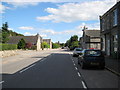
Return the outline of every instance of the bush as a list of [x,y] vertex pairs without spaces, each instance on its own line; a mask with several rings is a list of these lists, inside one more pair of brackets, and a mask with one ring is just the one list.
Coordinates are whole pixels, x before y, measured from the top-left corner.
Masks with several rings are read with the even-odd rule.
[[15,44],[0,44],[0,50],[13,50],[17,49],[17,45]]
[[50,45],[46,42],[42,42],[41,46],[43,50],[45,48],[50,48]]
[[37,48],[38,47],[34,45],[31,47],[32,50],[36,50]]
[[26,43],[24,39],[22,38],[18,43],[18,49],[25,49],[25,47]]
[[28,44],[27,42],[25,48],[27,49],[31,49],[32,47],[32,43],[30,41]]

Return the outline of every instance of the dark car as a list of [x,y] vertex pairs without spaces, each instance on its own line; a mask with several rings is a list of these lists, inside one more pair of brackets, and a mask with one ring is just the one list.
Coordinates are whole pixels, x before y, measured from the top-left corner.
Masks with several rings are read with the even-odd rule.
[[79,55],[78,60],[78,64],[80,64],[82,68],[83,69],[87,67],[96,66],[102,69],[104,69],[105,65],[105,58],[103,52],[100,50],[90,49],[87,49],[83,50],[81,55]]

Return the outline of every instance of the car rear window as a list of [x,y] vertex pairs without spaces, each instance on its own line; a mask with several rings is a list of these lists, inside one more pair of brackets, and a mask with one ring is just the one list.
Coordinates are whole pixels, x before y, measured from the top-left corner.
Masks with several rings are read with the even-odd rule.
[[100,56],[101,55],[101,51],[95,50],[89,50],[85,52],[85,55],[88,56]]

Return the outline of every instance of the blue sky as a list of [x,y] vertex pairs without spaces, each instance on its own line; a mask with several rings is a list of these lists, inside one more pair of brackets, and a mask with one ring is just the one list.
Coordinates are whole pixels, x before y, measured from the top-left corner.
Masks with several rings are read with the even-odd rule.
[[65,42],[73,35],[78,35],[80,38],[82,35],[82,29],[84,25],[90,29],[98,29],[99,31],[99,15],[102,15],[116,3],[115,0],[72,0],[34,0],[34,2],[31,0],[27,0],[27,2],[24,0],[11,0],[11,2],[8,0],[3,0],[2,4],[0,6],[0,12],[2,15],[2,23],[7,22],[8,22],[9,28],[14,31],[28,36],[31,35],[35,35],[38,33],[44,38],[51,38],[53,42],[58,42],[56,41]]

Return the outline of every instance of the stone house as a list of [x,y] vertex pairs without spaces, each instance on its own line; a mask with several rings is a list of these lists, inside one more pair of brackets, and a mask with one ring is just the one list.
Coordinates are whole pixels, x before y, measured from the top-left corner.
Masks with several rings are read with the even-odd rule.
[[105,13],[103,14],[105,15],[100,16],[100,25],[101,41],[101,49],[106,52],[107,55],[110,56],[111,56],[113,52],[117,52],[120,53],[120,1],[118,2],[110,9]]
[[[37,46],[36,50],[42,50],[41,47],[41,43],[45,40],[43,39],[42,38],[38,33],[36,36],[10,36],[8,42],[6,43],[11,44],[18,44],[19,41],[23,38],[24,39],[26,43],[33,43],[31,44]],[[50,47],[52,47],[51,44],[52,46],[51,41],[51,39],[45,39],[47,41],[48,40],[49,42],[46,42],[49,44],[50,43]]]
[[95,48],[96,49],[100,49],[100,30],[88,30],[84,29],[83,31],[83,35],[80,39],[79,41],[80,41],[81,48],[86,49]]

